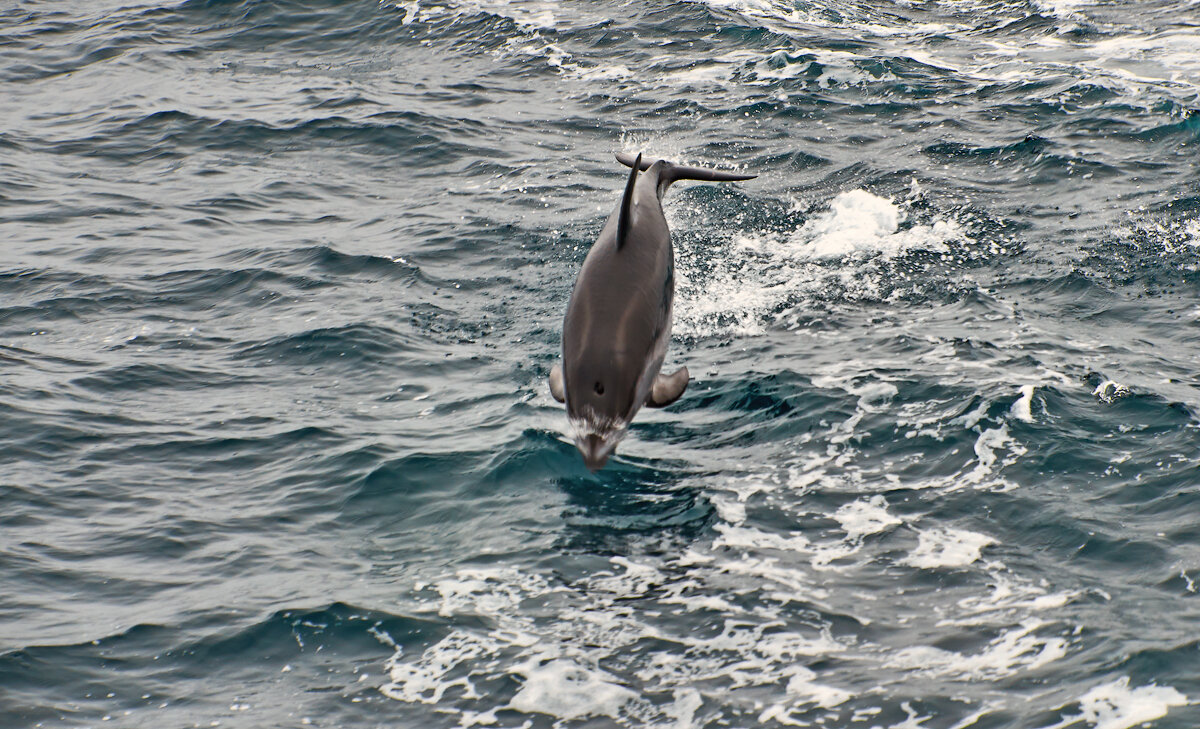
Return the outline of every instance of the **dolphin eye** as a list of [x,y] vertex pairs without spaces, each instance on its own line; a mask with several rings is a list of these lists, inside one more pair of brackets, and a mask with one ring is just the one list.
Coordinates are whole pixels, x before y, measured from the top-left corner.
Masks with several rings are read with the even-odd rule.
[[604,387],[601,382],[597,381],[594,385],[594,390],[597,395],[604,395]]

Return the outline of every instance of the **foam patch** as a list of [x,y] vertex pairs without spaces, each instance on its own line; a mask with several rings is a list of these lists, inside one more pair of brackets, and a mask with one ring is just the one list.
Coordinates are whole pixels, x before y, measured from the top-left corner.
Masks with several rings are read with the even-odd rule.
[[966,530],[949,528],[940,528],[919,532],[919,546],[900,563],[922,569],[957,568],[965,567],[979,560],[983,548],[989,545],[995,544],[995,540],[988,536]]
[[1095,687],[1079,698],[1081,713],[1066,717],[1061,721],[1043,729],[1059,729],[1084,722],[1097,729],[1129,729],[1165,717],[1172,707],[1183,706],[1189,703],[1189,698],[1170,686],[1158,686],[1154,683],[1130,689],[1128,676],[1123,676],[1115,681]]

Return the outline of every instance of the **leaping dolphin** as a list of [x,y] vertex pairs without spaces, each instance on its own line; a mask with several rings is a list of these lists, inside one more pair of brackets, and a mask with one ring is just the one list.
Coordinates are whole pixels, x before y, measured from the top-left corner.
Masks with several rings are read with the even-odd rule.
[[591,471],[602,468],[641,406],[664,407],[676,401],[688,386],[689,374],[685,366],[666,376],[659,374],[670,338],[674,292],[673,246],[660,201],[671,184],[678,180],[739,181],[757,177],[679,165],[664,160],[650,161],[619,152],[616,159],[631,169],[621,202],[609,218],[585,260],[572,291],[563,324],[561,365],[553,365],[548,384],[555,400],[565,403],[577,446]]

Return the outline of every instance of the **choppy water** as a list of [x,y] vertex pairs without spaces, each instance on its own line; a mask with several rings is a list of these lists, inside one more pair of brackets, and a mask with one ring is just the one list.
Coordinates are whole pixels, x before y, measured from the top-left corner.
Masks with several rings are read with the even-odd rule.
[[[0,7],[0,713],[5,727],[754,727],[1033,728],[1200,726],[1200,115],[1200,5],[1180,0],[1050,0],[550,2],[515,0],[70,3],[43,0]],[[686,362],[695,378],[683,400],[665,411],[643,411],[606,470],[587,473],[545,385],[573,277],[624,183],[616,149],[760,174],[742,185],[679,184],[667,197],[680,271],[670,368]]]

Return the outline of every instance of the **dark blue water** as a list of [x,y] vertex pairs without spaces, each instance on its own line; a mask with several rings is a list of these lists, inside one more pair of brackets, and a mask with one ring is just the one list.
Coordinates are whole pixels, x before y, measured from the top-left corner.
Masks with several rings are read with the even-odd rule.
[[[7,727],[825,727],[929,729],[1198,727],[1200,713],[1200,6],[1181,0],[882,0],[550,3],[536,0],[69,2],[0,3],[0,725]],[[745,184],[677,184],[666,200],[679,263],[675,337],[665,367],[687,364],[695,380],[677,405],[641,413],[606,469],[589,474],[546,387],[573,278],[625,182],[615,150],[759,174]]]

